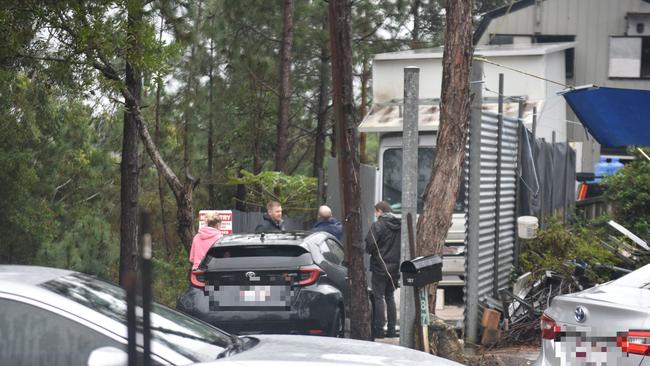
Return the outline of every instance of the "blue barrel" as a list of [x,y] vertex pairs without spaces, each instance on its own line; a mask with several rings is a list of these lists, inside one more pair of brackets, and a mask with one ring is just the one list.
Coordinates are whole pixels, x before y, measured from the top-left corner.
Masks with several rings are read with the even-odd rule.
[[623,168],[624,165],[620,162],[620,158],[614,157],[609,165],[609,175],[613,175],[618,171]]
[[602,177],[608,176],[610,172],[609,169],[610,163],[607,162],[607,158],[601,156],[600,158],[600,162],[595,165],[594,173],[596,177],[593,181],[597,183],[601,181],[602,181]]

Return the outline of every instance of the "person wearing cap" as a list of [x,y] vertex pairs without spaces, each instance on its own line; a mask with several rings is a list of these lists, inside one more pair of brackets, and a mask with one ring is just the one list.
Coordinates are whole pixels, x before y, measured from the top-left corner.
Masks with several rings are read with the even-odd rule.
[[192,269],[196,269],[204,258],[208,251],[216,241],[222,237],[222,233],[218,228],[220,221],[219,216],[214,213],[209,213],[206,218],[207,226],[200,228],[197,234],[194,236],[189,256],[189,260],[192,264]]
[[318,220],[315,224],[312,229],[313,232],[328,232],[338,239],[337,240],[341,241],[342,235],[342,223],[333,217],[332,216],[332,211],[328,206],[324,205],[319,207],[318,214]]

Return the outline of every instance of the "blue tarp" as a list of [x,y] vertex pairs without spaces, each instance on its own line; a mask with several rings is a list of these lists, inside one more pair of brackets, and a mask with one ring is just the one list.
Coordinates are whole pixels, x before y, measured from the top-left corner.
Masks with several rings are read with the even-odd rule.
[[568,92],[564,94],[565,99],[581,122],[585,125],[593,137],[604,147],[620,147],[629,145],[640,146],[650,146],[650,91],[642,90],[599,87],[598,88],[580,89]]

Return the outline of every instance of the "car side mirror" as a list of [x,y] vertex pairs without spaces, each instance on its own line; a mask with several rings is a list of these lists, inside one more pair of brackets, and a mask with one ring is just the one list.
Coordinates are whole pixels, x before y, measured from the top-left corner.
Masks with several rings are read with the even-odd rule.
[[101,347],[92,351],[88,357],[87,366],[128,366],[128,355],[125,351],[115,347]]

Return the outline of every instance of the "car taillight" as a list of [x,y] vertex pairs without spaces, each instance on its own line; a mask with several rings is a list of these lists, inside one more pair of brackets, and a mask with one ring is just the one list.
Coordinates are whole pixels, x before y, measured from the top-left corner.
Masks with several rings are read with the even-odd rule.
[[319,267],[314,265],[315,266],[299,267],[299,276],[297,284],[302,286],[311,285],[315,283],[319,277],[321,275],[322,271]]
[[561,331],[560,327],[556,323],[552,318],[545,314],[542,314],[540,321],[541,335],[543,339],[554,340],[556,333]]
[[641,355],[647,356],[650,355],[650,331],[644,330],[631,330],[618,336],[617,337],[617,346],[621,347],[622,351],[625,353]]
[[206,287],[205,286],[205,276],[204,278],[205,272],[203,271],[193,270],[191,273],[190,277],[190,281],[192,285],[192,286],[202,288]]

